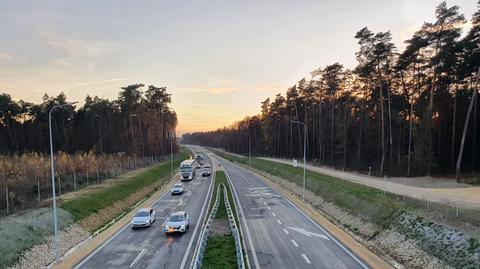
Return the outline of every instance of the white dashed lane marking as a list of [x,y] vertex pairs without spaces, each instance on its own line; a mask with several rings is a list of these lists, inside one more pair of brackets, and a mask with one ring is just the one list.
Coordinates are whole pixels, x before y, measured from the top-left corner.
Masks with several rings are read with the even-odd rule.
[[295,240],[291,239],[292,244],[296,247],[298,248],[299,246]]
[[289,234],[288,230],[284,228],[283,230],[285,234],[289,235]]
[[276,214],[272,212],[272,216],[275,217],[276,217]]
[[301,254],[301,255],[305,261],[309,264],[311,264],[311,262],[305,254]]
[[277,223],[281,225],[283,223],[281,221],[277,219],[277,221],[276,219]]

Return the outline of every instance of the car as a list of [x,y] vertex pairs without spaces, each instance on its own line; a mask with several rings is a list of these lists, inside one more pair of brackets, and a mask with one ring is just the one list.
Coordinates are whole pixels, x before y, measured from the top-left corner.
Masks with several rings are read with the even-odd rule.
[[211,167],[209,163],[206,163],[204,166],[204,168],[210,168]]
[[188,231],[189,227],[189,217],[187,213],[183,211],[177,211],[179,212],[172,213],[167,220],[165,224],[165,234],[180,233],[185,233]]
[[196,169],[200,169],[201,167],[200,163],[199,165],[198,163],[196,166]]
[[171,194],[173,195],[180,194],[180,195],[184,193],[185,191],[185,189],[184,184],[180,183],[178,183],[174,185],[171,190]]
[[150,227],[156,219],[156,210],[152,208],[143,208],[139,210],[138,210],[136,214],[134,216],[131,223],[132,228],[145,227]]
[[209,169],[205,169],[202,173],[202,177],[206,177],[211,175],[211,173]]

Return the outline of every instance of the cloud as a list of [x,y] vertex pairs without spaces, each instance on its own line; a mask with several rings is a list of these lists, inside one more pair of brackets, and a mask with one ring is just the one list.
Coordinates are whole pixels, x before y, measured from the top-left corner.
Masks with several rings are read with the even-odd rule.
[[120,43],[106,40],[98,40],[86,37],[81,37],[61,36],[53,32],[45,30],[41,30],[39,34],[46,46],[52,49],[60,56],[51,60],[52,61],[49,62],[62,68],[80,66],[82,69],[95,70],[98,64],[107,59],[111,55],[117,52],[120,47]]
[[0,62],[4,61],[8,61],[12,59],[12,55],[5,53],[0,52]]
[[207,88],[194,90],[193,92],[209,93],[210,94],[217,95],[221,95],[223,94],[236,92],[240,90],[240,88],[230,87],[213,87],[211,88]]
[[48,90],[53,89],[72,88],[80,86],[89,86],[93,85],[109,83],[116,82],[127,81],[131,79],[129,78],[112,78],[114,79],[99,80],[93,81],[89,81],[79,82],[71,84],[59,86],[53,87],[55,88],[45,89]]

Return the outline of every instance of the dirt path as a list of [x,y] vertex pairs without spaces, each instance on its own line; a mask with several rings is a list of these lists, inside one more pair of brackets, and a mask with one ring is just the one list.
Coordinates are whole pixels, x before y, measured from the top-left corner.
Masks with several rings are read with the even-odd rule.
[[[376,188],[384,190],[388,192],[419,199],[427,200],[456,207],[469,208],[480,209],[480,187],[473,187],[469,185],[457,183],[448,179],[435,179],[427,177],[411,178],[384,178],[336,170],[331,168],[320,167],[307,164],[306,169],[323,174]],[[290,165],[293,164],[291,160],[268,158],[260,158],[267,160]],[[303,165],[299,163],[299,168]]]

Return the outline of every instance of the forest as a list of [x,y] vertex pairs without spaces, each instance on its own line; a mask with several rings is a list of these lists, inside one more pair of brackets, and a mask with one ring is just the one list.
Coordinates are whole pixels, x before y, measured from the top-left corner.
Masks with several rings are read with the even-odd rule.
[[103,98],[86,96],[83,106],[77,109],[67,101],[67,97],[62,93],[55,97],[44,95],[42,104],[35,104],[23,101],[14,101],[9,94],[0,94],[0,154],[12,155],[35,152],[40,153],[48,153],[49,147],[49,137],[48,114],[55,105],[63,105],[52,112],[52,128],[54,149],[65,153],[92,152],[98,155],[122,152],[130,155],[145,156],[162,156],[170,154],[170,138],[175,139],[175,128],[177,124],[177,116],[169,107],[171,96],[167,91],[166,87],[156,87],[151,85],[144,91],[144,84],[134,84],[121,88],[118,99],[111,101]]
[[55,169],[57,193],[61,194],[117,176],[136,169],[159,163],[178,151],[175,130],[177,123],[177,115],[169,106],[171,102],[171,96],[165,87],[145,86],[141,83],[122,87],[117,99],[112,101],[98,97],[87,96],[83,105],[77,109],[74,104],[68,102],[66,96],[62,93],[55,97],[44,95],[42,103],[38,104],[13,100],[9,94],[0,94],[0,175],[1,183],[0,196],[1,214],[36,206],[51,195],[51,171],[49,149],[49,128],[48,115],[52,110],[52,122],[53,146],[55,153]]
[[480,0],[471,20],[460,14],[458,6],[449,6],[444,1],[435,8],[435,21],[424,23],[405,43],[405,48],[401,51],[393,44],[391,31],[375,32],[366,27],[354,34],[359,47],[355,53],[357,65],[350,70],[338,62],[313,70],[310,78],[303,78],[287,89],[284,95],[280,93],[262,102],[260,113],[214,131],[188,133],[183,136],[182,142],[222,148],[234,153],[301,159],[303,155],[304,123],[306,131],[307,161],[340,169],[368,172],[378,175],[401,176],[434,175],[456,175],[459,180],[465,176],[478,171],[480,164],[479,118],[478,101],[480,62]]

